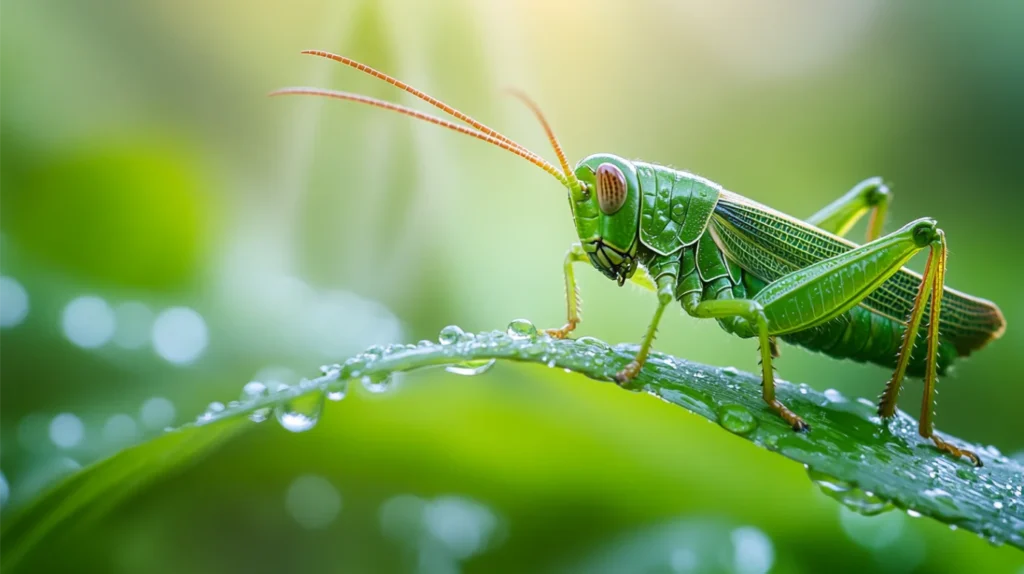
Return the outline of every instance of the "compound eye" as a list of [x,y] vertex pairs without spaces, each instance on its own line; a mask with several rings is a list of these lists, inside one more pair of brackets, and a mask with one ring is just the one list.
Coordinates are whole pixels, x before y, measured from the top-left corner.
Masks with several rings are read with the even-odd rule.
[[626,178],[621,170],[612,163],[602,163],[597,169],[595,174],[596,184],[596,192],[600,210],[607,215],[612,215],[621,209],[625,203],[627,192]]

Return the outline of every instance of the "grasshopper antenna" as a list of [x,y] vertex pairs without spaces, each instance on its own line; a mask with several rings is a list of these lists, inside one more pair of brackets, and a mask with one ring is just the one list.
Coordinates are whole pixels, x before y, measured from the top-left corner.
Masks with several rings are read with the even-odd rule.
[[455,131],[495,145],[529,161],[553,176],[565,186],[569,188],[569,183],[566,178],[557,168],[525,148],[468,127],[416,110],[404,106],[362,95],[338,91],[307,87],[294,87],[273,91],[269,96],[290,95],[311,95],[361,103],[393,111]]
[[464,113],[418,89],[376,69],[344,56],[320,50],[303,50],[302,54],[318,56],[338,62],[353,68],[392,85],[422,100],[491,137],[528,151],[528,149],[493,129]]
[[515,89],[507,89],[506,92],[520,100],[532,111],[542,126],[552,146],[561,165],[564,174],[569,183],[567,186],[574,195],[582,194],[583,189],[583,185],[578,179],[570,167],[560,143],[546,118],[538,105],[528,96],[525,93]]
[[[284,95],[311,95],[357,102],[393,111],[467,135],[495,145],[527,160],[550,174],[571,191],[582,189],[572,172],[561,172],[554,166],[524,146],[447,104],[391,76],[349,58],[328,52],[317,50],[306,50],[301,53],[327,58],[342,63],[395,86],[411,94],[473,127],[471,128],[401,105],[358,94],[307,87],[297,87],[281,89],[270,93],[271,96]],[[559,157],[565,167],[564,155]]]

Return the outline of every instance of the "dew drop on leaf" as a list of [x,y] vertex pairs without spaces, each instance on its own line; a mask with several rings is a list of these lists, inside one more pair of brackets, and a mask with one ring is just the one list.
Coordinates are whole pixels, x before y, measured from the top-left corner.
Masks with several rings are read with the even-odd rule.
[[516,340],[529,339],[537,336],[538,330],[532,322],[526,319],[515,319],[508,324],[506,332],[509,337]]
[[610,349],[609,345],[603,341],[594,337],[584,336],[577,339],[577,344],[583,344],[603,351]]
[[384,373],[384,374],[365,375],[360,378],[360,382],[365,390],[374,394],[378,394],[386,392],[389,388],[391,386],[392,378],[389,374]]
[[439,342],[443,345],[450,345],[458,342],[464,338],[466,334],[461,328],[455,325],[448,325],[441,330],[438,337]]
[[737,404],[726,404],[718,409],[718,421],[721,426],[727,430],[736,434],[744,435],[753,431],[757,426],[757,421],[749,410],[744,406]]
[[812,482],[819,487],[824,494],[836,500],[851,510],[866,516],[873,516],[892,509],[892,505],[887,501],[870,492],[861,489],[848,482],[808,467],[808,475]]
[[335,402],[343,400],[347,394],[349,381],[346,379],[337,379],[328,383],[325,390],[326,398]]
[[274,409],[275,418],[285,429],[294,432],[304,432],[314,427],[318,421],[323,407],[324,395],[320,392],[315,392],[296,397],[278,404]]
[[486,372],[496,363],[496,359],[482,359],[462,362],[446,366],[445,369],[448,372],[460,375],[469,376],[478,375]]

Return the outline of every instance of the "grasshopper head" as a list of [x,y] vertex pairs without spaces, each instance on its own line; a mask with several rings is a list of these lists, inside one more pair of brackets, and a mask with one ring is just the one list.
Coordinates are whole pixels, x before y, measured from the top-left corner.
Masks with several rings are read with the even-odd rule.
[[575,176],[584,185],[580,193],[574,193],[570,189],[570,202],[578,236],[593,265],[605,275],[622,285],[635,271],[637,266],[636,254],[638,242],[640,199],[640,191],[635,167],[628,160],[609,154],[595,154],[580,161],[575,168]]

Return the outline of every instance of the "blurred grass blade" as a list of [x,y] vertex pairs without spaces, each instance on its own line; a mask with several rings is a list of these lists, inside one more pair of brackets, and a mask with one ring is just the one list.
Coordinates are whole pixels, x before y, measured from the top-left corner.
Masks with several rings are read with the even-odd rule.
[[[903,411],[885,426],[877,417],[872,400],[849,400],[832,391],[821,393],[808,387],[779,381],[776,394],[811,425],[811,432],[795,433],[761,401],[759,378],[730,368],[716,368],[654,353],[629,390],[645,392],[719,424],[726,430],[807,466],[810,479],[829,495],[858,513],[873,515],[897,507],[978,533],[995,544],[1007,543],[1024,549],[1024,467],[992,449],[943,435],[944,439],[978,452],[986,465],[980,469],[942,454],[916,433],[916,422]],[[249,424],[249,419],[263,420],[273,408],[280,423],[289,429],[289,411],[304,401],[320,402],[324,393],[337,392],[355,378],[368,385],[386,385],[391,373],[441,365],[458,374],[473,375],[485,372],[496,359],[537,363],[571,370],[599,381],[608,381],[635,356],[635,345],[611,346],[590,337],[562,342],[537,333],[527,321],[516,321],[504,332],[468,334],[452,326],[441,332],[441,343],[375,347],[340,364],[322,367],[323,376],[271,394],[255,394],[249,400],[217,412],[208,411],[195,422],[81,471],[38,499],[2,527],[5,571],[53,533],[84,525],[127,499],[134,491],[204,454]]]
[[187,425],[162,435],[148,442],[125,450],[109,458],[87,467],[63,481],[11,516],[11,509],[5,510],[0,539],[3,550],[2,571],[7,572],[15,570],[23,558],[41,546],[43,542],[78,528],[84,528],[140,491],[143,487],[174,474],[193,464],[247,426],[245,418],[236,418],[205,426]]

